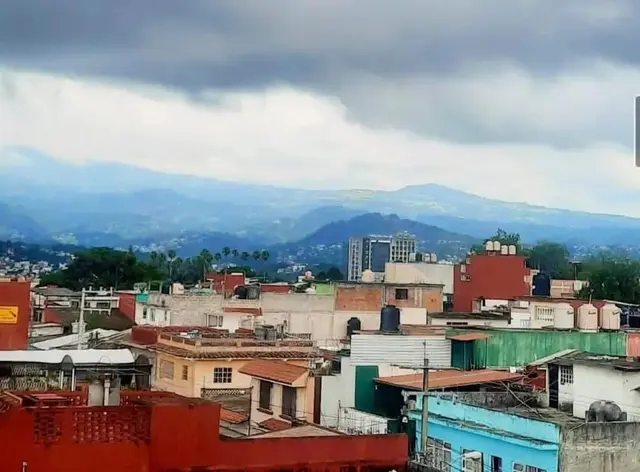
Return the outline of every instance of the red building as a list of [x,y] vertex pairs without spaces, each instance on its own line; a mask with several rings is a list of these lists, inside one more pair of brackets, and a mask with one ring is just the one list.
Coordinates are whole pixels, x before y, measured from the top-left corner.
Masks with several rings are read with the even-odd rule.
[[480,298],[499,300],[508,300],[518,297],[531,295],[530,269],[526,268],[526,257],[515,254],[505,254],[499,251],[487,251],[483,254],[469,256],[464,264],[457,264],[454,268],[454,283],[453,312],[473,312],[473,301]]
[[294,437],[278,438],[222,440],[219,435],[220,405],[199,399],[190,399],[162,392],[121,392],[121,406],[86,406],[86,393],[76,392],[11,393],[3,391],[0,395],[0,442],[7,445],[0,456],[0,471],[53,472],[165,472],[196,471],[203,472],[262,471],[285,470],[289,471],[318,470],[329,472],[347,470],[357,472],[373,471],[406,470],[408,443],[407,435]]
[[31,286],[30,281],[20,281],[0,279],[0,350],[23,350],[27,349],[28,343],[28,334],[31,315]]

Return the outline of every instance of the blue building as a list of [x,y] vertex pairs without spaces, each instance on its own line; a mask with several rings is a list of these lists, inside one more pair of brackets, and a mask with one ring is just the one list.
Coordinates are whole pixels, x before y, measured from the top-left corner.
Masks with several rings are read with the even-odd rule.
[[[560,442],[561,434],[559,425],[550,422],[537,420],[458,402],[454,397],[429,396],[429,430],[428,455],[434,467],[442,471],[499,472],[558,472]],[[421,451],[422,438],[421,423],[421,395],[418,395],[418,409],[409,412],[409,418],[416,421],[417,450]]]

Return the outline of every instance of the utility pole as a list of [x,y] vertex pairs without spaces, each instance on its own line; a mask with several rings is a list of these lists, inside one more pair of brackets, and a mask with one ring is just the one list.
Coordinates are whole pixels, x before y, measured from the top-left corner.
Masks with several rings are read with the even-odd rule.
[[429,379],[429,361],[426,354],[426,341],[425,344],[425,350],[423,368],[423,384],[422,388],[423,392],[422,403],[422,424],[421,428],[422,436],[422,450],[423,456],[426,460],[428,437],[428,401]]
[[79,314],[78,327],[78,333],[77,350],[82,350],[82,338],[85,332],[84,325],[84,316],[85,304],[86,294],[86,290],[83,286],[81,293],[80,310]]

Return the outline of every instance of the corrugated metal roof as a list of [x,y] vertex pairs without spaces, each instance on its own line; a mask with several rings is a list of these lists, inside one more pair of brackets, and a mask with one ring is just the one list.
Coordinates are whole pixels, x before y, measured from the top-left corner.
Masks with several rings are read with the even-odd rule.
[[406,366],[418,366],[422,365],[425,354],[434,368],[451,367],[451,341],[445,338],[444,334],[439,336],[414,336],[370,334],[355,334],[351,340],[351,354],[350,358],[353,365],[371,365],[390,364]]
[[[521,379],[525,375],[512,373],[505,371],[490,370],[460,371],[447,370],[443,371],[429,371],[429,390],[433,390],[463,386],[476,385],[497,382],[512,381]],[[423,374],[412,374],[379,378],[375,379],[376,382],[412,390],[422,390]]]
[[535,367],[544,365],[556,359],[563,357],[577,351],[574,349],[566,349],[561,351],[560,351],[550,355],[542,358],[530,363],[529,366],[533,366]]
[[74,365],[126,364],[133,364],[135,361],[133,355],[130,350],[126,349],[100,350],[96,349],[78,350],[58,350],[26,350],[0,351],[0,362],[52,364],[61,364],[65,356],[70,357]]
[[467,341],[486,340],[490,338],[490,336],[485,334],[479,333],[468,333],[464,334],[448,336],[448,339],[458,341]]
[[266,360],[258,359],[245,363],[239,370],[240,373],[254,377],[275,382],[289,385],[293,384],[303,376],[308,373],[308,368],[277,360]]

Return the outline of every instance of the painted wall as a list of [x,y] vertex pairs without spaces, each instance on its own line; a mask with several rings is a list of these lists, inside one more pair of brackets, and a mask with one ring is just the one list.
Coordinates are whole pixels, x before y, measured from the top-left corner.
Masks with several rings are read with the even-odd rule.
[[419,336],[372,334],[363,333],[353,335],[351,341],[351,361],[358,365],[375,365],[391,363],[397,365],[422,365],[425,353],[429,359],[430,363],[434,368],[451,367],[451,341],[442,336]]
[[448,331],[448,335],[476,332],[491,336],[487,341],[474,341],[474,355],[476,360],[488,367],[500,367],[523,366],[542,358],[566,349],[575,349],[600,354],[619,356],[626,356],[627,344],[626,332],[606,332],[592,333],[572,331],[522,330],[468,330],[456,329]]
[[442,284],[444,294],[453,294],[453,288],[454,266],[451,264],[436,264],[423,262],[409,263],[397,263],[389,262],[385,264],[385,282],[395,284],[413,284],[417,283],[430,284]]
[[171,312],[171,324],[175,326],[207,326],[207,314],[222,314],[223,299],[222,295],[208,294],[196,294],[186,293],[182,295],[169,295],[153,293],[148,295],[148,304],[160,306],[164,300],[165,306],[169,308]]
[[339,415],[336,426],[338,430],[348,434],[387,434],[389,430],[389,419],[381,416],[361,411],[354,408],[343,408],[339,409]]
[[[368,284],[364,283],[358,284],[339,284],[336,291],[335,310],[340,311],[371,312],[379,311],[386,304],[393,304],[401,308],[405,307],[412,308],[425,308],[430,312],[442,311],[443,301],[443,294],[442,287],[399,285]],[[407,289],[407,299],[399,299],[395,289]]]
[[459,326],[467,325],[471,327],[482,327],[505,328],[509,328],[509,320],[505,319],[501,319],[497,320],[493,319],[479,319],[459,318],[453,317],[442,318],[440,317],[429,317],[429,324],[435,326],[451,326],[451,324],[455,324]]
[[23,350],[27,349],[28,343],[28,334],[31,315],[31,285],[29,281],[13,281],[0,279],[0,350]]
[[[252,387],[251,396],[251,421],[257,423],[273,418],[283,421],[289,422],[289,420],[282,417],[283,413],[282,405],[283,389],[284,385],[272,382],[271,398],[270,403],[271,407],[269,412],[260,408],[260,380],[252,377],[250,386]],[[314,417],[313,403],[314,383],[314,377],[306,377],[305,386],[296,388],[296,418],[313,423]]]
[[164,326],[171,326],[171,310],[167,307],[152,305],[146,303],[136,302],[135,305],[135,311],[134,315],[136,324],[141,325]]
[[626,355],[630,357],[640,357],[640,332],[626,332],[627,340],[627,351]]
[[[521,417],[505,413],[477,407],[443,398],[432,397],[429,401],[429,437],[450,444],[452,453],[452,468],[462,469],[462,449],[481,452],[483,456],[484,470],[490,470],[491,456],[502,457],[503,471],[513,471],[515,463],[541,468],[549,472],[558,472],[560,435],[560,428],[554,424]],[[422,439],[421,414],[419,409],[409,413],[409,418],[416,421],[418,450],[421,450]],[[417,406],[421,406],[421,395],[418,395]]]
[[471,312],[473,307],[473,300],[482,297],[490,299],[507,300],[522,296],[530,295],[531,287],[527,282],[530,277],[530,270],[525,266],[526,257],[517,255],[480,254],[470,256],[467,263],[454,265],[454,289],[453,310],[460,312]]

